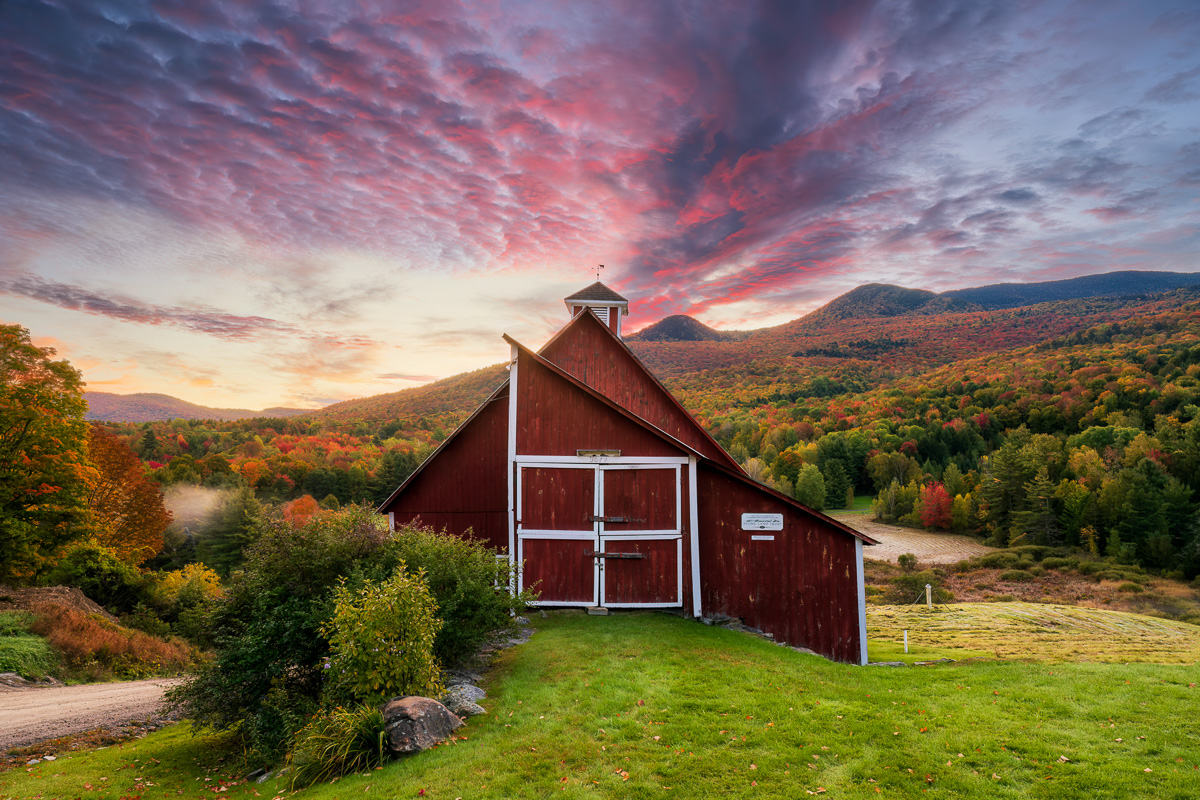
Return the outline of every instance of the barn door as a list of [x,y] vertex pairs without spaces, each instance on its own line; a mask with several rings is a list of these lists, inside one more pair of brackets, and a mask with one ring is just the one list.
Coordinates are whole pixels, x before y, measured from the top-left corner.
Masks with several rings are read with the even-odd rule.
[[616,607],[676,607],[682,605],[682,548],[680,466],[631,465],[600,466],[599,527],[599,567],[600,605]]
[[538,604],[552,606],[605,605],[617,607],[677,607],[682,605],[681,467],[677,464],[525,464],[518,464],[516,506],[517,558],[523,565],[517,588],[534,588],[539,594]]
[[524,565],[519,580],[519,589],[532,588],[539,593],[539,605],[595,605],[598,601],[599,569],[593,554],[598,544],[597,523],[594,519],[597,493],[597,473],[595,467],[589,464],[576,467],[518,465],[517,518],[517,560]]

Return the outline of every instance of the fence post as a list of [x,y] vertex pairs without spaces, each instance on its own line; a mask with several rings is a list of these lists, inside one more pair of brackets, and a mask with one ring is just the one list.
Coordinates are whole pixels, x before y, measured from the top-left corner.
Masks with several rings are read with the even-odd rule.
[[904,631],[904,651],[907,655],[909,651],[908,642],[908,631],[906,628]]
[[932,611],[932,606],[931,585],[926,583],[925,591],[927,604],[927,608]]

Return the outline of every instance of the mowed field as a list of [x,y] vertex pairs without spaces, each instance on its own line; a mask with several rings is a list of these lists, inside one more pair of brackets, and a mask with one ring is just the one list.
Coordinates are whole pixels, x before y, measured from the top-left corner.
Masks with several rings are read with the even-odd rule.
[[[1027,653],[1006,661],[988,657],[926,667],[858,667],[836,664],[743,634],[663,614],[625,613],[604,617],[562,612],[536,621],[533,640],[500,654],[486,680],[488,715],[472,719],[453,741],[426,753],[299,792],[294,797],[328,800],[359,798],[681,798],[776,797],[1193,798],[1200,786],[1200,692],[1195,664],[1068,663]],[[227,739],[180,726],[122,745],[0,774],[0,797],[25,799],[290,798],[285,780],[245,783],[248,768]],[[948,614],[939,617],[946,646],[928,648],[930,656],[970,652]],[[1146,632],[1104,614],[1112,649],[1140,641]],[[882,637],[885,625],[917,623],[872,609],[874,626]],[[1020,617],[1021,607],[995,603],[1007,613]],[[1082,623],[1061,626],[1067,639]]]

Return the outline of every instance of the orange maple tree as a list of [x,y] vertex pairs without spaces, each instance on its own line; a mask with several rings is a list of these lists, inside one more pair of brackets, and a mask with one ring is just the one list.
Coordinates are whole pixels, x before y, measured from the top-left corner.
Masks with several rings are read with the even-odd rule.
[[139,564],[158,553],[164,545],[163,533],[173,517],[164,506],[162,492],[146,476],[141,461],[123,439],[97,426],[92,426],[89,435],[89,455],[95,469],[89,477],[88,507],[91,514],[93,538],[102,545],[113,548],[122,559],[134,564]]

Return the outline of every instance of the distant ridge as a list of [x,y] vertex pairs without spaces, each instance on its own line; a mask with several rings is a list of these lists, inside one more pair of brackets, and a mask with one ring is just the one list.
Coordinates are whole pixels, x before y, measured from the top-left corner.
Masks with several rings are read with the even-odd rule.
[[1187,273],[1160,271],[1118,271],[1103,274],[1082,276],[1072,279],[1035,283],[1004,283],[944,292],[939,296],[968,302],[987,310],[1012,308],[1040,303],[1095,297],[1111,297],[1152,294],[1185,287],[1200,285],[1200,273]]
[[272,417],[290,417],[308,413],[312,410],[280,407],[259,410],[210,408],[190,403],[169,395],[153,393],[138,393],[126,395],[102,392],[85,392],[84,397],[89,409],[85,416],[87,420],[137,423],[155,421],[168,421],[174,419],[208,419],[226,421],[249,418]]
[[637,342],[662,341],[660,342],[741,341],[751,333],[747,331],[721,331],[712,328],[687,315],[671,315],[630,336],[625,337],[626,341]]
[[939,295],[927,290],[913,289],[887,284],[872,283],[858,287],[836,298],[803,319],[811,323],[827,323],[840,320],[870,317],[925,316],[978,310],[977,306],[968,301]]

